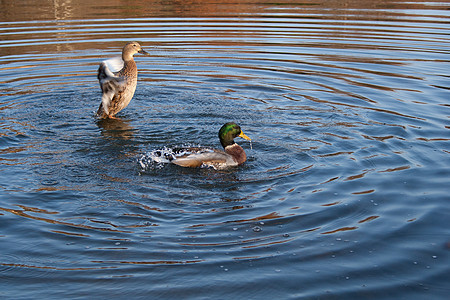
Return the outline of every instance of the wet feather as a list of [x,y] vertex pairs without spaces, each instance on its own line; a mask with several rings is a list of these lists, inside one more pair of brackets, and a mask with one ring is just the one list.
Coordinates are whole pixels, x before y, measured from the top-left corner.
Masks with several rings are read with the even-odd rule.
[[129,104],[134,95],[137,83],[137,68],[134,60],[133,55],[137,53],[147,54],[138,43],[132,42],[125,45],[122,52],[122,58],[113,58],[102,62],[99,67],[97,75],[102,93],[102,100],[96,115],[101,118],[112,118]]
[[[239,126],[234,123],[228,123],[223,126],[219,132],[219,136],[221,143],[224,147],[224,151],[216,149],[199,147],[177,148],[167,158],[173,163],[185,167],[212,167],[216,169],[222,169],[237,166],[244,163],[246,160],[246,155],[244,149],[232,140],[236,137],[242,137],[248,140],[250,140],[241,130]],[[225,127],[231,129],[227,130],[224,130]]]

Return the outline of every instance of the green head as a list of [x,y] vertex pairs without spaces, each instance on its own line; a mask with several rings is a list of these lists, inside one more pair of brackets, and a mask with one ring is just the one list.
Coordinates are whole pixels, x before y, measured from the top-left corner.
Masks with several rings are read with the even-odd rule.
[[235,143],[233,138],[240,137],[241,137],[247,140],[252,140],[242,132],[240,126],[232,122],[231,122],[224,124],[219,131],[219,138],[221,143],[224,148],[227,146],[232,145]]

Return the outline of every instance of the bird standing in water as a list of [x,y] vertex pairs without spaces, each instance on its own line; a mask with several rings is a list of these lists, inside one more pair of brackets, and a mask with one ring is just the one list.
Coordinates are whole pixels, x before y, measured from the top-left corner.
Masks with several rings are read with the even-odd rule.
[[97,112],[97,116],[102,119],[110,118],[114,118],[117,113],[128,106],[134,94],[137,83],[137,68],[134,60],[133,55],[137,53],[148,55],[137,42],[129,42],[123,47],[122,54],[122,58],[113,58],[102,62],[99,67],[98,72],[98,78],[102,92],[102,101]]

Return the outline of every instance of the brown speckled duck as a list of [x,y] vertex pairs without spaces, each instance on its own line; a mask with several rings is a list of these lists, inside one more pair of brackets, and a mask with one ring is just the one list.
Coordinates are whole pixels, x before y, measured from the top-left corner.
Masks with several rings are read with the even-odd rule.
[[243,148],[234,142],[234,138],[241,137],[247,140],[252,140],[243,133],[239,125],[232,122],[223,125],[219,131],[219,138],[221,143],[224,148],[224,151],[216,149],[196,147],[180,148],[174,149],[174,152],[169,159],[173,163],[185,167],[212,167],[216,169],[222,169],[243,164],[246,160],[246,154]]
[[102,101],[97,112],[97,116],[102,119],[109,118],[115,118],[114,116],[128,105],[134,94],[137,83],[137,68],[134,60],[133,55],[137,53],[148,55],[137,42],[129,42],[123,47],[121,60],[119,57],[103,61],[100,65],[98,71],[98,77],[102,93]]

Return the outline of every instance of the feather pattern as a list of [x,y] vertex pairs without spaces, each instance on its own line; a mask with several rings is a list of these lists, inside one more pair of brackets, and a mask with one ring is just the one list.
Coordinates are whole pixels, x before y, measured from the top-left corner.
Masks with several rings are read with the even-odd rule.
[[216,169],[221,169],[233,166],[237,166],[238,164],[234,157],[221,150],[205,148],[198,148],[193,150],[189,148],[184,149],[185,154],[181,155],[176,155],[172,161],[172,163],[185,167],[212,167]]
[[241,137],[245,139],[250,140],[241,130],[241,129],[236,123],[227,123],[219,130],[219,136],[221,143],[224,147],[224,151],[216,149],[208,148],[196,147],[180,148],[174,149],[172,153],[167,157],[171,162],[177,165],[185,167],[212,167],[215,169],[222,169],[237,166],[244,163],[247,157],[243,148],[233,141],[234,137]]
[[98,114],[102,113],[100,109],[101,107],[106,115],[110,115],[110,111],[109,108],[113,99],[115,95],[121,94],[126,88],[126,78],[118,76],[113,73],[108,66],[108,61],[105,61],[100,64],[98,71],[98,77],[100,85],[102,92],[102,100],[99,110]]
[[124,62],[121,57],[117,56],[103,61],[110,72],[115,73],[116,73],[123,69],[124,65]]
[[137,83],[137,68],[133,56],[136,53],[147,54],[138,43],[132,42],[125,45],[122,52],[122,58],[113,58],[102,62],[99,67],[97,75],[102,93],[102,99],[99,108],[96,115],[101,118],[114,118],[114,116],[128,105],[133,97]]

